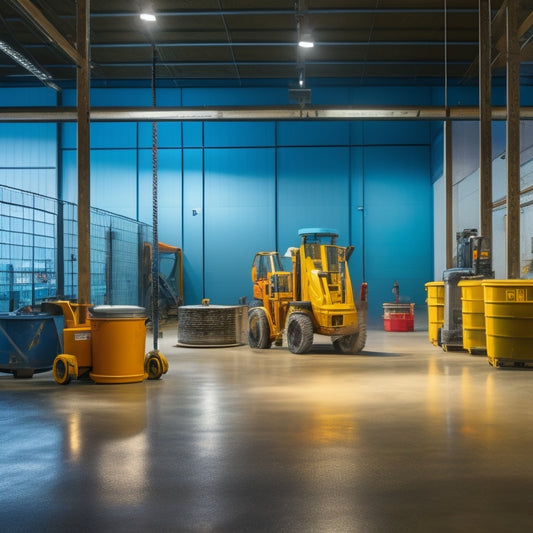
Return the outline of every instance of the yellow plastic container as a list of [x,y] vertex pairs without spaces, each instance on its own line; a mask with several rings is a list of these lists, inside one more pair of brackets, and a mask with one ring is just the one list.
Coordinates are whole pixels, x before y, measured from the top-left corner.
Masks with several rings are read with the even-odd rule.
[[147,377],[144,366],[146,335],[145,316],[145,309],[133,306],[99,306],[92,310],[93,315],[90,319],[92,342],[92,370],[89,375],[92,380],[97,383],[130,383],[144,381]]
[[487,354],[490,364],[494,366],[533,366],[533,280],[526,280],[515,279],[511,280],[483,280],[485,311]]
[[486,354],[486,330],[484,306],[484,296],[483,279],[469,279],[460,281],[458,285],[461,289],[463,333],[463,348],[471,354]]
[[427,293],[428,323],[428,332],[429,340],[433,345],[438,345],[438,332],[444,322],[444,281],[435,281],[424,284]]

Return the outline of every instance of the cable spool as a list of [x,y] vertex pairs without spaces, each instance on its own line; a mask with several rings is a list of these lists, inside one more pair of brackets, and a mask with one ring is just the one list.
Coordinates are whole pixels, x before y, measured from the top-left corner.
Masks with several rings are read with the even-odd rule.
[[209,347],[232,346],[244,344],[243,340],[247,335],[245,328],[247,324],[247,306],[241,305],[234,306],[214,305],[207,305],[180,306],[178,310],[178,346]]

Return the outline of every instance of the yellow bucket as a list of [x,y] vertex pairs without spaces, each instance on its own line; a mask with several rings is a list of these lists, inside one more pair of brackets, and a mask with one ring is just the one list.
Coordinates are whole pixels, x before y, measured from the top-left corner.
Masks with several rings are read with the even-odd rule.
[[461,289],[463,333],[463,348],[471,354],[476,353],[486,353],[486,332],[484,304],[484,296],[483,279],[470,279],[461,281],[457,284]]
[[438,332],[444,322],[444,281],[435,281],[424,284],[427,293],[428,321],[428,332],[429,340],[433,345],[438,345]]
[[533,280],[512,279],[512,280],[483,280],[485,310],[487,353],[490,364],[494,366],[533,366]]
[[92,370],[89,375],[91,379],[97,383],[128,383],[144,381],[147,377],[144,368],[146,332],[144,309],[131,306],[101,306],[93,309],[93,316],[90,320],[92,341]]

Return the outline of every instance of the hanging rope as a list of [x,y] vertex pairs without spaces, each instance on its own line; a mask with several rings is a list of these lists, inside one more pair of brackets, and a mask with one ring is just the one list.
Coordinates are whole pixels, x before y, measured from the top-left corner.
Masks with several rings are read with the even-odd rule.
[[[158,351],[159,325],[159,276],[158,223],[158,185],[157,162],[157,122],[153,121],[152,124],[152,198],[153,206],[152,215],[153,219],[152,223],[153,227],[152,252],[152,319],[153,341],[153,349]],[[155,111],[156,106],[156,87],[155,83],[156,79],[156,51],[153,45],[152,72],[152,104]]]

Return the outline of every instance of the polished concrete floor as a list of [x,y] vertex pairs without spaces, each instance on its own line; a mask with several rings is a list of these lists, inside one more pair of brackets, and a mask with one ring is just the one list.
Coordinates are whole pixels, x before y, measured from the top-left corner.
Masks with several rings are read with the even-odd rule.
[[356,356],[335,355],[327,339],[319,338],[311,354],[295,355],[282,348],[254,352],[247,346],[195,349],[178,347],[175,327],[166,327],[159,346],[170,362],[169,372],[160,380],[114,386],[76,381],[65,387],[55,383],[51,371],[25,381],[0,373],[1,462],[0,467],[0,530],[8,532],[133,532],[142,531],[181,532],[523,532],[533,529],[533,371],[489,367],[486,357],[459,352],[445,352],[429,343],[426,330],[395,334],[377,330],[369,332],[366,352]]

